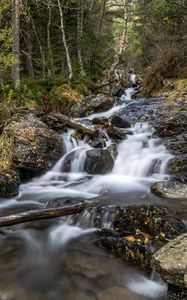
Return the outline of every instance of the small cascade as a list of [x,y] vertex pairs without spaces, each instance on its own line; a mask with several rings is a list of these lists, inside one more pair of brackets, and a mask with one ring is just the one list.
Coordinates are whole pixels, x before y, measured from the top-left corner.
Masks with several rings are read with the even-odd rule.
[[[151,202],[153,197],[150,193],[150,187],[155,181],[167,179],[167,171],[166,169],[168,161],[171,157],[170,153],[166,150],[161,140],[153,137],[154,130],[147,122],[143,123],[137,122],[131,126],[130,131],[126,138],[119,143],[117,147],[117,157],[115,158],[113,170],[109,173],[104,175],[96,174],[88,174],[84,169],[87,150],[93,149],[89,144],[87,139],[83,140],[76,140],[74,130],[70,129],[62,135],[65,151],[62,156],[52,169],[42,176],[20,186],[20,192],[18,196],[0,205],[3,209],[28,203],[31,205],[37,204],[37,207],[48,207],[50,201],[61,201],[62,205],[67,201],[74,204],[85,200],[98,205],[96,205],[83,211],[82,213],[67,217],[63,217],[56,220],[45,229],[43,237],[40,239],[41,233],[26,228],[21,234],[28,246],[28,253],[32,258],[37,251],[38,257],[35,262],[36,272],[40,271],[39,264],[43,259],[48,266],[52,254],[56,254],[54,260],[56,264],[53,268],[57,268],[59,264],[57,258],[62,254],[68,256],[67,251],[60,251],[63,246],[69,247],[71,241],[80,239],[86,235],[93,233],[96,229],[106,228],[110,228],[117,206],[126,206],[134,204]],[[167,287],[155,277],[148,278],[139,274],[134,277],[127,275],[126,287],[135,294],[139,294],[144,297],[151,299],[157,299],[166,293]],[[114,114],[118,113],[125,118],[125,109],[137,100],[132,100],[135,89],[130,87],[110,110],[94,114],[86,118],[91,121],[95,118],[107,117],[108,118]],[[107,134],[103,128],[101,134],[106,146],[105,149],[114,142]],[[136,78],[132,76],[131,81],[135,82]],[[55,251],[59,251],[57,256]],[[29,246],[31,249],[29,253]]]

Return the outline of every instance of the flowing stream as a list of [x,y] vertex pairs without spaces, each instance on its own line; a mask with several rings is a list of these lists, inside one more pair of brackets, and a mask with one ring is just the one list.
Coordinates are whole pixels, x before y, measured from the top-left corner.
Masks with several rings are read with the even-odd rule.
[[[35,222],[16,226],[10,232],[9,238],[5,237],[0,240],[1,253],[0,258],[1,273],[0,278],[0,299],[15,299],[24,300],[28,299],[73,300],[94,300],[126,299],[130,300],[139,299],[166,299],[167,287],[154,272],[151,276],[125,263],[93,245],[91,238],[96,228],[93,227],[93,216],[91,211],[87,211],[76,217],[63,217],[53,220]],[[127,205],[147,203],[153,203],[162,204],[163,200],[154,196],[150,192],[150,185],[156,181],[167,180],[167,163],[171,155],[165,148],[160,139],[153,138],[153,128],[147,123],[136,122],[130,128],[131,134],[118,145],[118,154],[112,171],[106,175],[90,175],[84,172],[84,163],[87,150],[92,149],[85,141],[78,141],[73,136],[74,130],[70,130],[62,135],[66,148],[66,154],[56,164],[52,169],[42,176],[22,185],[18,197],[0,203],[0,215],[35,208],[45,207],[50,201],[61,200],[77,203],[84,200],[105,205]],[[135,89],[131,88],[126,90],[119,102],[109,111],[91,115],[89,119],[105,116],[109,117],[117,112],[122,116],[126,108],[136,101],[131,98]],[[62,172],[66,156],[71,153],[73,154],[73,160],[71,164],[71,172],[67,173]],[[110,217],[107,213],[103,215],[102,228],[109,226]],[[109,146],[112,142],[106,133],[106,145]]]

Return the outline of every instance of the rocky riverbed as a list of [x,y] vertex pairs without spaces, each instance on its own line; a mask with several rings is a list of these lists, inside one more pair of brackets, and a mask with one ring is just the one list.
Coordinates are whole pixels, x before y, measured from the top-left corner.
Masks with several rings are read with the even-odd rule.
[[[134,136],[137,122],[139,126],[137,139],[143,138],[141,148],[150,147],[149,142],[154,139],[154,147],[163,140],[167,152],[162,160],[159,160],[156,153],[155,159],[151,158],[151,168],[149,164],[145,176],[154,182],[149,187],[152,193],[164,199],[161,205],[150,204],[125,206],[121,205],[104,205],[96,203],[90,211],[85,211],[92,217],[92,226],[101,229],[94,236],[94,243],[126,261],[142,267],[148,270],[155,266],[169,285],[169,299],[177,295],[175,299],[186,299],[186,261],[179,252],[185,250],[186,236],[186,226],[182,219],[186,220],[187,206],[185,202],[187,197],[187,184],[186,180],[187,162],[187,140],[186,136],[187,128],[187,100],[167,100],[162,98],[140,99],[129,100],[124,104],[123,96],[119,98],[104,94],[99,94],[86,98],[80,109],[80,118],[72,118],[61,114],[32,111],[26,110],[18,112],[4,125],[0,140],[1,156],[0,195],[1,199],[13,197],[18,194],[21,181],[26,182],[34,176],[44,175],[43,187],[47,186],[44,173],[54,167],[54,174],[50,178],[56,186],[60,184],[62,188],[81,187],[88,193],[83,198],[93,197],[101,187],[94,180],[95,176],[104,176],[99,178],[105,188],[101,195],[106,198],[111,187],[106,184],[107,176],[120,167],[116,165],[121,154],[120,145]],[[154,173],[160,174],[163,164],[169,152],[171,156],[167,162],[167,172],[170,176],[169,181],[164,179],[163,181],[155,180]],[[52,193],[51,198],[45,205],[53,207],[74,202],[72,198],[64,197],[55,200]],[[74,179],[66,182],[65,178],[77,172],[87,172],[78,181]],[[146,139],[141,130],[145,123],[155,129],[148,130]],[[71,134],[70,141],[76,145],[71,151],[67,153],[69,130]],[[62,157],[66,153],[59,168],[54,164]],[[87,187],[93,181],[92,195]],[[120,176],[117,183],[110,181],[110,185],[118,187]],[[31,188],[31,196],[40,186]],[[81,189],[79,189],[79,194],[74,194],[82,200]],[[137,187],[133,186],[132,190],[140,187],[140,183],[136,181]],[[173,258],[165,263],[168,254]],[[105,299],[102,291],[98,299]],[[80,144],[87,145],[80,151]],[[174,244],[177,251],[171,252]],[[103,228],[104,220],[108,228]],[[179,264],[172,265],[176,259]],[[172,211],[167,206],[173,207]],[[106,222],[106,214],[109,220]],[[122,160],[118,165],[123,164]],[[134,148],[136,143],[132,143]]]

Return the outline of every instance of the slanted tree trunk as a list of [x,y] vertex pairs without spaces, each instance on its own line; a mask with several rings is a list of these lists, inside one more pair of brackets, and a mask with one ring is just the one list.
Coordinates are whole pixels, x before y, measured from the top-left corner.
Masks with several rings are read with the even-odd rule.
[[79,62],[81,74],[82,77],[86,76],[86,73],[84,69],[82,55],[82,46],[81,48],[82,43],[83,27],[83,0],[77,0],[78,4],[77,15],[77,38],[78,56]]
[[13,85],[15,89],[19,89],[20,87],[20,44],[20,4],[19,0],[12,0],[12,30],[13,44],[12,51],[15,61],[12,66],[12,79]]
[[67,44],[65,31],[64,24],[64,20],[62,7],[60,1],[61,0],[56,0],[58,1],[58,5],[60,17],[61,27],[61,32],[62,36],[63,44],[65,51],[67,64],[69,72],[69,81],[71,81],[73,77],[73,72],[72,65],[69,52],[68,46]]
[[127,44],[128,34],[128,12],[129,0],[123,0],[123,8],[124,12],[123,17],[124,22],[123,25],[123,30],[121,39],[119,47],[119,49],[116,53],[115,60],[111,67],[110,72],[110,76],[111,78],[114,74],[115,70],[117,67],[121,62],[121,60],[123,52],[125,52]]

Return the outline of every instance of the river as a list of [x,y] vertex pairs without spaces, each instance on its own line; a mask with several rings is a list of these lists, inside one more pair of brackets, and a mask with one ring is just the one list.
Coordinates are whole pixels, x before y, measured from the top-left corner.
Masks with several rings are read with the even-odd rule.
[[[48,300],[101,300],[126,299],[130,300],[147,299],[167,299],[167,286],[154,271],[150,274],[142,271],[138,268],[133,267],[93,245],[92,240],[93,233],[96,229],[93,225],[94,212],[86,210],[77,217],[63,217],[52,220],[40,221],[15,226],[8,230],[8,236],[2,234],[0,242],[0,300],[25,300],[29,299]],[[150,185],[157,181],[168,179],[167,170],[167,162],[172,156],[164,147],[162,140],[153,137],[154,128],[147,122],[133,122],[130,129],[131,133],[118,146],[118,154],[112,171],[106,175],[90,175],[84,172],[85,152],[92,147],[84,141],[73,138],[74,131],[70,130],[62,135],[66,148],[66,154],[56,164],[52,169],[42,176],[34,179],[30,182],[21,185],[18,196],[0,203],[0,215],[31,209],[42,208],[52,201],[62,199],[75,203],[85,200],[102,205],[128,205],[148,203],[164,204],[162,199],[150,194]],[[122,116],[126,117],[126,109],[135,104],[140,100],[131,98],[134,92],[133,88],[126,90],[123,96],[109,111],[91,115],[88,119],[105,116],[109,117],[117,112]],[[71,165],[71,172],[67,173],[62,172],[65,156],[72,152],[74,158]],[[106,212],[103,216],[101,227],[108,228],[110,221],[110,217]],[[106,145],[110,146],[112,142],[106,133]]]

